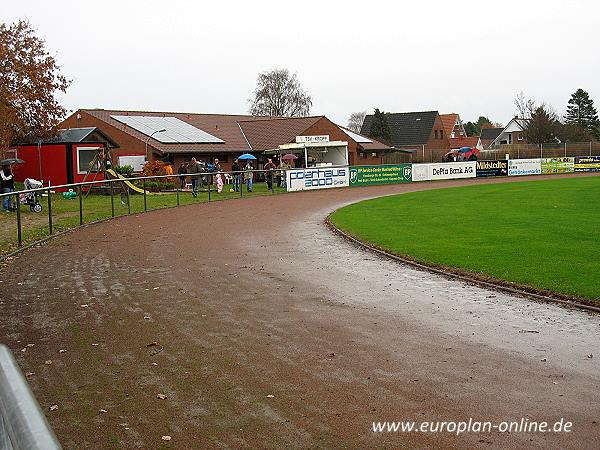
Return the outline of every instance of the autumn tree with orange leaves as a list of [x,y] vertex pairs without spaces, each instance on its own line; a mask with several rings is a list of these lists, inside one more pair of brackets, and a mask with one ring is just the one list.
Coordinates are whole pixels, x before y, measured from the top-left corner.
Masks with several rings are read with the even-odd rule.
[[58,125],[66,114],[66,110],[60,105],[55,96],[59,92],[65,92],[72,82],[62,75],[55,59],[45,50],[45,42],[37,36],[29,22],[22,20],[9,25],[0,23],[0,153],[2,153],[14,142],[28,138],[35,139],[46,139],[54,136]]

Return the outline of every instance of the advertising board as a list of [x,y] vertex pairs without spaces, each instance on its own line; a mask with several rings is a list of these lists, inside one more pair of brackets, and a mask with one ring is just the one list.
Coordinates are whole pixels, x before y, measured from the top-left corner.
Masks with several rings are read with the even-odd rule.
[[547,174],[570,173],[574,172],[574,157],[560,157],[558,158],[543,158],[541,161],[541,174]]
[[469,162],[435,163],[429,164],[414,164],[412,169],[413,175],[412,180],[416,181],[437,180],[467,178],[472,178],[476,176],[476,161],[471,161]]
[[476,161],[476,177],[487,177],[508,176],[508,160],[492,160],[488,161]]
[[574,172],[600,172],[600,156],[587,156],[585,157],[575,157],[574,166]]
[[350,167],[350,177],[349,181],[351,186],[375,185],[380,184],[390,184],[412,182],[412,164],[398,164],[396,165],[378,165],[354,166]]
[[287,187],[287,191],[295,191],[345,187],[349,186],[349,167],[320,167],[318,168],[296,169],[286,171]]
[[508,176],[537,175],[541,174],[541,159],[512,159],[508,161]]

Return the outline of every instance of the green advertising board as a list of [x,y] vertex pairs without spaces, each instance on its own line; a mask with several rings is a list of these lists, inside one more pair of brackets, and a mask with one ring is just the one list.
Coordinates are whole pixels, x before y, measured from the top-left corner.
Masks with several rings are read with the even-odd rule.
[[354,166],[350,166],[350,186],[356,186],[383,184],[391,184],[412,182],[412,164],[398,164],[396,165],[376,165]]
[[574,172],[574,164],[575,158],[571,157],[559,157],[555,158],[545,158],[541,160],[541,173],[544,174],[571,173]]

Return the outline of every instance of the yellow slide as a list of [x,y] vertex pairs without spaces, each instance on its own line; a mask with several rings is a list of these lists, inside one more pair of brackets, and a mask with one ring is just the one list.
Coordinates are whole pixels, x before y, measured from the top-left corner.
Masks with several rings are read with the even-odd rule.
[[[108,169],[105,171],[114,177],[117,178],[124,180],[123,182],[130,188],[139,193],[144,193],[144,190],[134,185],[129,181],[125,179],[122,175],[118,174],[112,169]],[[146,194],[152,194],[148,191],[146,191]]]

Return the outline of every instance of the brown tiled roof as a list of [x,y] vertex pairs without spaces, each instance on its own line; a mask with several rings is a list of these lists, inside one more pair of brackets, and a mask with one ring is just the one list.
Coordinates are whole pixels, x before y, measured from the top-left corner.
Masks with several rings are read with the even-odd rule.
[[200,153],[205,152],[209,153],[216,152],[249,152],[249,147],[238,125],[239,120],[262,119],[247,115],[202,114],[188,113],[164,112],[131,111],[96,109],[85,109],[81,110],[144,142],[149,138],[144,134],[110,117],[112,115],[148,116],[169,117],[175,117],[187,123],[221,139],[224,143],[189,144],[179,143],[162,143],[152,138],[148,141],[150,146],[164,153],[186,153],[191,152]]
[[471,137],[465,137],[449,138],[450,148],[455,149],[463,147],[475,147],[479,141],[479,137],[475,136]]
[[295,141],[295,137],[300,135],[324,116],[314,116],[315,117],[280,118],[253,120],[240,120],[239,125],[243,132],[253,151],[261,151],[277,149],[279,145]]
[[452,132],[454,131],[454,127],[458,119],[459,114],[454,113],[450,113],[452,114],[440,114],[440,117],[442,121],[444,132],[447,137],[450,137]]

